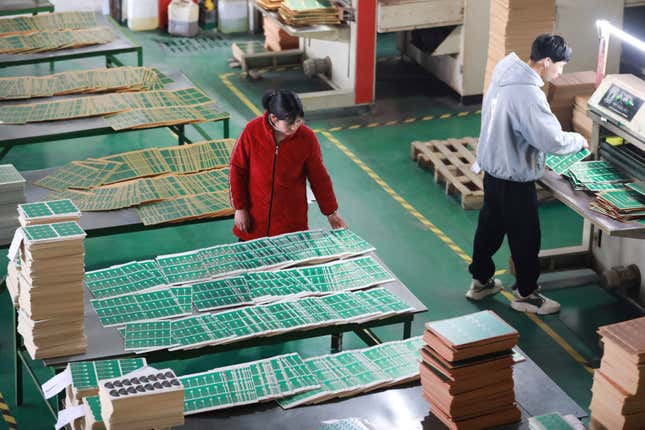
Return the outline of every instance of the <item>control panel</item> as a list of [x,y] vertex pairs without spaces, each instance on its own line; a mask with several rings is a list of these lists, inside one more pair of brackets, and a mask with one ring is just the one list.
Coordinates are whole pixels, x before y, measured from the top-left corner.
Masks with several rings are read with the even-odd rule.
[[642,140],[645,140],[645,82],[634,75],[607,75],[589,100],[589,107],[601,116],[620,127],[628,130]]

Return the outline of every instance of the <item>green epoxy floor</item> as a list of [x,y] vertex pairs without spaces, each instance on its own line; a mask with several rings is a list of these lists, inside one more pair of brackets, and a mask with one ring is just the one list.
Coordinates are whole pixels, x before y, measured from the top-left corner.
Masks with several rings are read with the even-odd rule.
[[[494,310],[521,332],[520,346],[585,410],[590,402],[591,375],[529,318],[511,310],[502,294],[477,304],[463,298],[469,281],[465,262],[432,232],[406,210],[331,141],[319,134],[326,165],[333,179],[342,214],[350,227],[375,245],[379,255],[400,278],[429,308],[428,313],[417,316],[412,335],[421,335],[424,321],[454,316],[487,308]],[[461,249],[470,254],[478,212],[461,210],[456,199],[445,197],[443,187],[434,183],[432,174],[418,167],[410,158],[410,142],[415,141],[479,135],[479,115],[470,114],[463,117],[414,122],[410,124],[340,131],[331,133],[423,216],[453,240]],[[459,106],[454,95],[416,66],[396,59],[392,36],[379,37],[378,55],[385,60],[377,63],[377,102],[370,112],[346,113],[309,120],[310,127],[323,129],[465,111],[474,112],[479,106]],[[86,265],[89,270],[117,263],[233,241],[231,219],[192,226],[179,226],[158,231],[132,233],[87,239],[86,244]],[[597,362],[599,353],[595,332],[597,326],[627,318],[626,306],[593,284],[578,287],[551,291],[550,296],[562,302],[562,313],[541,318],[587,360]],[[180,69],[219,102],[221,109],[232,113],[231,132],[234,138],[253,114],[223,83],[219,76],[229,72],[230,48],[218,48],[201,55],[169,56],[154,40],[166,36],[156,33],[130,33],[131,37],[144,45],[144,63],[166,69]],[[133,132],[114,136],[70,140],[16,147],[1,161],[25,170],[57,166],[73,160],[174,143],[175,137],[165,129]],[[7,293],[4,289],[0,295],[0,390],[11,404],[20,428],[33,430],[50,429],[53,423],[31,382],[25,381],[25,404],[18,409],[12,404],[13,395],[10,334],[12,311]],[[251,348],[229,353],[212,355],[189,361],[167,363],[179,373],[197,372],[221,365],[252,360],[295,350],[307,357],[328,353],[329,338],[318,338],[259,348]],[[544,248],[574,245],[580,241],[582,219],[560,203],[545,203],[540,208]],[[258,106],[263,90],[275,87],[294,87],[299,90],[318,89],[318,84],[308,82],[300,72],[268,73],[256,81],[241,79],[234,69],[230,81]],[[47,65],[0,69],[0,76],[50,73]],[[101,67],[103,62],[99,59],[58,63],[55,71]],[[376,333],[385,340],[399,339],[403,330],[398,327],[377,329]],[[326,227],[326,221],[314,206],[309,214],[311,227]],[[505,244],[496,257],[497,269],[506,269],[509,253]],[[345,348],[363,347],[363,343],[352,334],[344,339]],[[205,125],[205,129],[213,138],[221,135],[221,125]],[[44,380],[50,372],[40,366],[39,377]],[[507,274],[500,276],[506,284],[512,284],[512,278]],[[244,35],[225,40],[249,40],[250,36]],[[134,64],[134,56],[125,57],[127,64]],[[189,136],[199,139],[195,132],[189,132]],[[0,266],[0,275],[5,275],[5,268]]]

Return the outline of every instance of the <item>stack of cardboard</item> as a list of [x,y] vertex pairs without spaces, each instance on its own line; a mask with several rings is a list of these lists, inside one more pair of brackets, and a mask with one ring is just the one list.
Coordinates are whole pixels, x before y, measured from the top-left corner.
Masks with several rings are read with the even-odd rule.
[[102,419],[106,429],[133,430],[165,428],[184,424],[184,387],[173,371],[169,369],[157,370],[149,367],[147,371],[135,371],[131,375],[101,381],[99,387],[99,396]]
[[278,12],[280,17],[286,24],[296,26],[318,25],[325,24],[339,24],[340,21],[338,9],[328,0],[284,0],[280,6]]
[[87,342],[84,332],[83,282],[84,276],[84,243],[85,233],[76,222],[65,222],[24,227],[17,230],[10,252],[10,259],[15,261],[15,250],[19,248],[20,260],[20,277],[18,331],[23,337],[25,346],[32,358],[37,359],[64,356],[86,352]]
[[592,416],[590,424],[590,429],[642,429],[645,422],[645,317],[635,319],[617,324],[600,327],[598,331],[604,346],[604,350],[600,368],[595,371],[590,408]]
[[264,17],[263,25],[265,37],[265,43],[264,45],[267,50],[274,51],[280,51],[290,49],[299,49],[299,38],[290,35],[280,27],[280,25],[272,18],[268,17]]
[[432,413],[449,428],[454,430],[469,429],[482,429],[516,422],[521,419],[521,413],[515,404],[512,349],[517,344],[518,332],[491,311],[483,311],[460,317],[427,323],[423,338],[425,345],[421,350],[422,361],[420,365],[420,371],[424,397],[430,404]]
[[[551,81],[548,86],[547,97],[551,110],[559,120],[563,130],[569,131],[573,130],[572,118],[574,106],[574,101],[577,95],[589,98],[595,90],[595,72],[591,71],[581,71],[583,72],[566,73]],[[586,103],[584,109],[584,114],[586,117]]]
[[276,11],[279,9],[281,4],[282,4],[283,0],[256,0],[257,5],[266,10],[271,11]]
[[522,60],[528,60],[533,40],[540,34],[554,32],[555,18],[555,0],[548,0],[537,2],[533,0],[491,0],[488,56],[486,69],[484,90],[487,90],[495,66],[502,58],[511,52],[515,52]]
[[16,205],[26,201],[25,194],[25,180],[15,168],[12,164],[4,164],[0,166],[0,243],[8,243],[19,225],[16,210]]
[[592,127],[593,126],[591,118],[587,115],[588,107],[588,103],[590,96],[575,96],[572,115],[572,130],[582,134],[590,143],[591,139]]

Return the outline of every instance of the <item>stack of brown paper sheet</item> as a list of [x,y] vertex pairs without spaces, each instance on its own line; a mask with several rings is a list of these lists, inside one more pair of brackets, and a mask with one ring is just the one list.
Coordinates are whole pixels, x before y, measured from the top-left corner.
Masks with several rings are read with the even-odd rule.
[[491,311],[484,311],[465,316],[427,323],[423,338],[425,345],[421,350],[420,372],[424,398],[430,403],[432,413],[449,428],[455,430],[474,430],[494,427],[519,421],[521,417],[520,411],[515,404],[512,349],[517,343],[518,333]]
[[563,130],[570,131],[573,129],[572,119],[575,96],[579,96],[590,97],[595,89],[595,72],[591,71],[581,71],[583,72],[566,73],[551,81],[548,86],[547,98],[552,111],[559,120]]
[[257,5],[266,10],[271,11],[276,11],[279,9],[281,4],[282,4],[283,0],[256,0]]
[[538,2],[534,0],[491,0],[488,57],[486,69],[484,90],[486,90],[490,82],[494,68],[499,61],[510,52],[514,52],[524,61],[528,60],[533,40],[540,34],[554,31],[555,19],[555,0],[547,0]]
[[600,368],[595,371],[592,392],[592,398],[590,406],[592,417],[590,424],[590,429],[621,429],[630,430],[642,429],[645,422],[645,316],[620,323],[600,327],[598,331],[604,347],[603,355]]
[[279,15],[283,21],[287,24],[295,26],[317,25],[324,24],[339,24],[340,22],[338,9],[328,0],[284,0],[278,11]]
[[274,51],[280,51],[288,49],[298,49],[299,45],[299,38],[290,35],[280,27],[280,25],[272,18],[268,17],[264,17],[263,25],[265,37],[265,43],[264,45],[267,50]]
[[20,278],[18,331],[23,337],[25,347],[33,359],[49,358],[84,353],[87,347],[87,340],[84,333],[83,281],[84,277],[84,243],[85,233],[75,221],[22,227],[16,234],[24,236],[20,250]]

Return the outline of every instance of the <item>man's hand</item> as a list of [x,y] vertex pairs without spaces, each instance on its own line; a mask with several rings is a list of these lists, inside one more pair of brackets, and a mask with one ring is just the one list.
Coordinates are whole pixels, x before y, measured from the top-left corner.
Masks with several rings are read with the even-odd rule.
[[338,212],[335,212],[327,216],[330,226],[334,229],[347,228],[347,226],[345,222],[337,213]]
[[589,143],[586,138],[583,141],[583,149],[588,149],[590,148]]
[[242,232],[246,233],[250,230],[251,226],[250,216],[247,209],[241,209],[235,211],[234,220],[234,225]]

